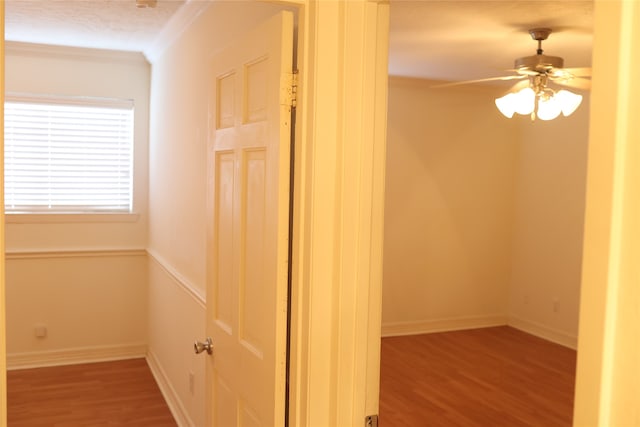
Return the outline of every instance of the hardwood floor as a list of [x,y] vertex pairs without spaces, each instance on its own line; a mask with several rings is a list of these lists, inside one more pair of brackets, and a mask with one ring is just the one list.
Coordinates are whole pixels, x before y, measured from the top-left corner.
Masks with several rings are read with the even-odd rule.
[[472,427],[568,427],[572,426],[576,355],[575,351],[505,326],[501,327],[401,337],[390,337],[382,339],[380,409],[380,427],[453,427],[457,426]]
[[145,360],[141,359],[10,371],[7,376],[8,427],[100,427],[104,426],[173,427],[177,426],[170,412]]

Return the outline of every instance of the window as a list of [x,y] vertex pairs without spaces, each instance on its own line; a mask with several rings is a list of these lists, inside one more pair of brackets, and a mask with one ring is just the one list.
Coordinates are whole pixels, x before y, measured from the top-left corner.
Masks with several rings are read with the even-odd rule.
[[132,211],[133,145],[133,101],[91,98],[12,96],[5,97],[5,209],[7,213],[126,213]]

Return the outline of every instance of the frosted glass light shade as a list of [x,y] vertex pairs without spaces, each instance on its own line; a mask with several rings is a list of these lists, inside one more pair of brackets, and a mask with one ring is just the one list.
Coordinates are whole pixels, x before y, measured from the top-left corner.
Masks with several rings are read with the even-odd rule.
[[498,109],[504,116],[508,118],[512,118],[515,112],[514,102],[512,98],[516,95],[512,93],[510,93],[502,97],[495,99],[495,103]]
[[502,114],[508,118],[512,118],[515,112],[516,113],[523,115],[531,114],[535,108],[535,93],[531,88],[527,87],[515,93],[509,93],[501,98],[497,98],[495,101],[497,107]]
[[529,115],[534,111],[535,107],[535,103],[536,95],[534,91],[529,87],[523,89],[516,93],[513,99],[515,103],[515,112],[522,115]]
[[561,111],[561,102],[554,96],[547,98],[539,98],[538,103],[537,117],[542,120],[550,120],[554,119],[560,115]]
[[536,110],[536,116],[542,120],[551,120],[557,117],[562,113],[565,117],[571,115],[579,106],[582,100],[582,96],[563,89],[555,93],[546,91],[537,95],[532,88],[528,87],[514,93],[510,93],[500,98],[495,99],[495,103],[500,112],[507,118],[512,118],[515,113],[523,115],[529,115]]
[[565,116],[569,116],[578,108],[581,103],[583,97],[582,96],[563,89],[556,93],[555,97],[559,102],[561,106],[562,114]]

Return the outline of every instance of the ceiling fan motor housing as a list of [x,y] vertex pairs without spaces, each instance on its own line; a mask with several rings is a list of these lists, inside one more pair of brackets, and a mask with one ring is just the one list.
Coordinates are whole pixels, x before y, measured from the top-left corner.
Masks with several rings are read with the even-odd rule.
[[536,55],[518,58],[515,62],[515,67],[518,72],[522,74],[541,73],[546,73],[555,68],[555,69],[562,68],[564,64],[563,58],[554,56],[544,55],[541,45],[542,41],[547,39],[552,31],[550,28],[534,28],[529,30],[532,39],[538,41],[538,47]]
[[563,58],[541,54],[540,54],[524,57],[522,57],[515,60],[515,68],[520,72],[537,72],[544,73],[553,69],[563,68],[564,62]]

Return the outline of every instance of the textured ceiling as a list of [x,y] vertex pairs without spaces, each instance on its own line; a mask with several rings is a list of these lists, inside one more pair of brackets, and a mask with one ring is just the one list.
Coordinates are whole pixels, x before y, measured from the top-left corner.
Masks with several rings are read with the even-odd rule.
[[185,2],[176,0],[159,0],[155,8],[137,8],[135,0],[5,0],[5,40],[36,43],[142,52],[149,46],[169,19]]
[[[583,67],[591,65],[593,2],[568,0],[489,0],[390,0],[390,74],[453,81],[483,78],[508,74],[504,70],[511,68],[516,58],[535,54],[536,44],[526,31],[535,27],[550,27],[554,31],[543,45],[546,54],[564,57],[566,67]],[[159,0],[156,8],[137,9],[134,0],[6,0],[6,40],[144,52],[153,42],[172,15],[188,2],[175,0]],[[189,0],[193,3],[205,0]]]
[[536,54],[537,43],[528,35],[528,29],[539,27],[549,27],[554,31],[543,45],[545,54],[564,57],[566,67],[586,67],[591,66],[593,1],[520,1],[495,0],[489,1],[461,1],[457,0],[439,1],[426,0],[418,1],[391,0],[390,15],[390,74],[454,81],[489,77],[509,74],[503,70],[513,68],[515,58]]

